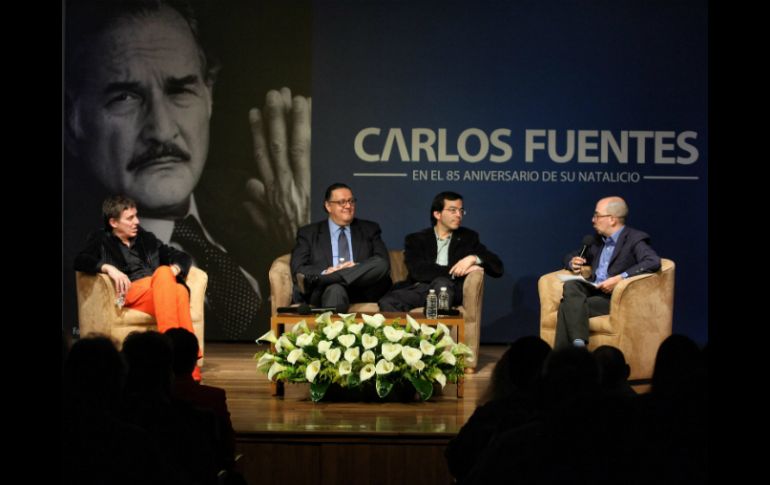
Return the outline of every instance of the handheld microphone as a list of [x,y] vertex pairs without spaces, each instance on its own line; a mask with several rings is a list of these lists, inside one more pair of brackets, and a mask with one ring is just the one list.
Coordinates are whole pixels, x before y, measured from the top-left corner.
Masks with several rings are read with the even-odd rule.
[[330,311],[336,313],[344,313],[344,309],[341,305],[339,308],[335,307],[318,307],[314,308],[307,304],[301,304],[298,306],[294,307],[278,307],[276,311],[281,314],[286,314],[284,313],[292,314],[307,315],[324,313]]
[[277,307],[277,313],[285,313],[305,315],[311,315],[311,307],[306,304],[300,304],[299,306],[283,307]]
[[582,240],[583,245],[579,254],[580,259],[581,258],[585,258],[585,256],[589,247],[596,241],[596,239],[594,235],[586,235]]

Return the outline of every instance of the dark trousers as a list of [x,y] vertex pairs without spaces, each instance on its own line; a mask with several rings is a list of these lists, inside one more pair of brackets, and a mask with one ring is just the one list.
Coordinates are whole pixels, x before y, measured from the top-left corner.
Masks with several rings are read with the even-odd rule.
[[353,267],[344,269],[333,273],[337,281],[327,285],[318,285],[313,291],[309,303],[314,306],[334,307],[345,313],[350,303],[377,301],[391,286],[389,262],[378,256],[374,256],[360,263]]
[[441,276],[433,280],[429,283],[417,282],[405,287],[394,289],[389,292],[379,300],[378,304],[382,312],[407,312],[411,309],[425,305],[427,295],[430,289],[434,289],[438,297],[441,287],[446,287],[449,296],[450,306],[457,306],[462,304],[462,280],[454,280],[447,276]]
[[592,286],[578,281],[568,281],[564,283],[563,296],[558,311],[554,349],[558,350],[570,346],[575,339],[583,339],[587,344],[589,335],[589,318],[596,316],[608,314],[610,309],[610,300],[611,294],[606,294]]

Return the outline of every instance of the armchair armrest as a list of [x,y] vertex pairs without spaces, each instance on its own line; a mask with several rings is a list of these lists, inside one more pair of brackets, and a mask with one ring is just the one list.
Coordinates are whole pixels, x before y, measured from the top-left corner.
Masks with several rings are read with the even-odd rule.
[[93,332],[111,335],[111,322],[119,318],[120,310],[116,304],[116,293],[113,282],[107,274],[89,274],[81,272],[76,272],[76,279],[80,330],[82,337]]
[[277,307],[283,307],[290,306],[292,299],[292,279],[290,265],[290,254],[286,254],[275,259],[270,268],[269,273],[269,277],[271,296],[271,315],[277,315]]
[[195,323],[203,321],[204,313],[205,291],[207,287],[208,277],[207,273],[194,266],[189,269],[186,283],[190,291],[191,320]]
[[470,320],[476,322],[480,321],[484,286],[484,270],[480,271],[475,271],[467,275],[463,284],[463,307],[465,311],[466,320]]
[[475,368],[479,358],[480,331],[483,296],[485,271],[481,271],[475,271],[467,275],[463,284],[463,303],[462,307],[464,324],[465,342],[475,354],[475,360],[468,366]]

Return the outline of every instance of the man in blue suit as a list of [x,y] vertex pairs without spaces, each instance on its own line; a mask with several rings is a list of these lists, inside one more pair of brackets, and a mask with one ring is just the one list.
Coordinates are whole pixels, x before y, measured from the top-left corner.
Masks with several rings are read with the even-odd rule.
[[389,253],[382,239],[380,226],[374,222],[355,218],[356,200],[349,186],[341,183],[335,183],[328,187],[325,193],[324,206],[329,215],[327,219],[304,226],[298,230],[296,244],[291,255],[291,270],[306,301],[315,306],[334,307],[338,312],[346,312],[350,303],[376,301],[391,287]]
[[611,294],[616,285],[623,279],[643,273],[655,272],[661,267],[660,258],[650,245],[650,238],[648,234],[625,225],[628,209],[624,200],[616,196],[604,198],[597,202],[592,222],[598,237],[583,251],[576,251],[567,255],[564,262],[566,268],[577,274],[585,263],[591,265],[593,272],[589,279],[595,286],[578,280],[568,281],[564,284],[563,296],[558,313],[554,348],[559,349],[571,346],[586,346],[589,335],[589,318],[609,314]]

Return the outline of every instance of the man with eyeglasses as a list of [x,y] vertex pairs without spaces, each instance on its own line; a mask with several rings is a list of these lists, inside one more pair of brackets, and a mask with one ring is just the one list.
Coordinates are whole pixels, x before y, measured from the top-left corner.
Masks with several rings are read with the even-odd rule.
[[390,288],[390,261],[388,251],[382,239],[380,226],[374,222],[355,218],[356,202],[350,187],[342,183],[334,183],[325,191],[324,208],[329,215],[327,219],[304,226],[298,229],[296,243],[291,256],[291,269],[303,299],[311,305],[333,308],[338,312],[346,312],[350,303],[376,301]]
[[565,267],[576,274],[580,273],[583,265],[591,265],[593,273],[588,279],[594,285],[578,280],[564,282],[563,296],[558,312],[554,349],[560,349],[571,346],[584,347],[588,344],[589,330],[589,318],[609,314],[611,294],[616,285],[622,280],[630,276],[657,271],[661,267],[660,258],[650,245],[650,238],[648,234],[625,225],[628,209],[624,200],[616,196],[604,198],[597,202],[592,220],[597,237],[581,251],[575,251],[567,255],[564,260]]
[[500,277],[503,273],[503,263],[497,255],[490,251],[480,242],[478,232],[460,226],[466,211],[463,206],[463,199],[460,194],[448,191],[437,194],[432,201],[430,216],[432,227],[407,235],[405,239],[405,261],[409,275],[409,281],[397,285],[379,301],[379,306],[382,311],[406,312],[414,308],[425,305],[426,297],[430,289],[434,289],[438,295],[441,287],[447,287],[450,305],[455,306],[462,304],[462,289],[465,276],[474,271],[484,271],[492,277]]

